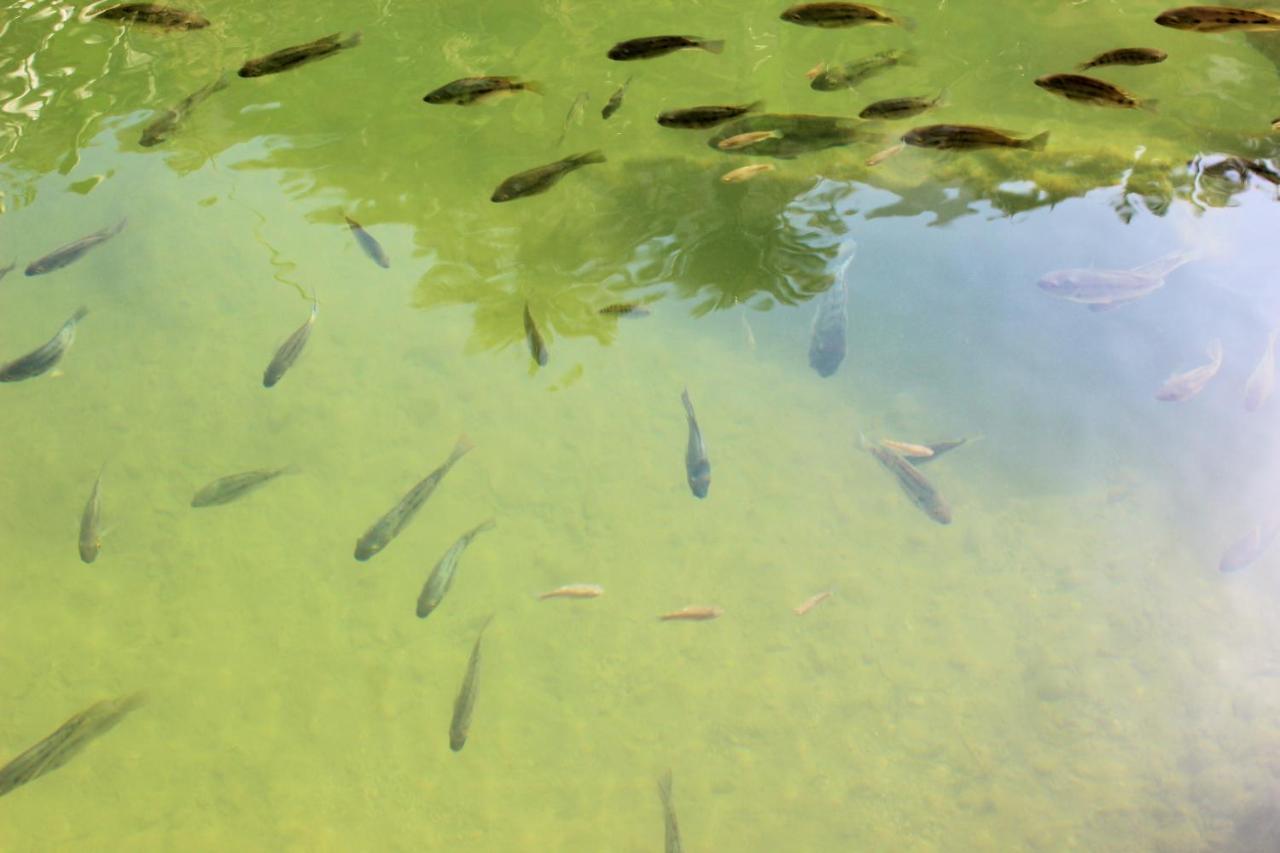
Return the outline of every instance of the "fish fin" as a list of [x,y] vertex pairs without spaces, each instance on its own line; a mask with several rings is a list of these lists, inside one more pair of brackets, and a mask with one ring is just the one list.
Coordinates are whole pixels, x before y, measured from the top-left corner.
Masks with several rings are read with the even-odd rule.
[[713,54],[719,54],[723,52],[725,43],[724,40],[711,40],[697,39],[699,47]]
[[764,100],[757,100],[745,106],[744,111],[747,112],[755,112],[761,110],[764,105]]
[[1039,151],[1044,150],[1047,144],[1050,134],[1049,130],[1021,142],[1019,146],[1028,150]]
[[82,305],[76,309],[72,316],[69,319],[70,322],[77,323],[89,314],[89,310],[87,307]]
[[688,393],[687,386],[682,391],[681,399],[688,417],[691,420],[695,418],[694,410]]
[[355,31],[345,40],[338,42],[339,47],[344,48],[350,48],[358,45],[362,42],[363,36],[362,31]]
[[660,796],[665,807],[670,807],[672,800],[672,772],[668,768],[659,779],[658,783]]
[[1220,339],[1214,339],[1210,344],[1207,350],[1208,357],[1215,363],[1221,364],[1223,357],[1223,347]]
[[596,150],[582,154],[575,155],[573,159],[580,164],[597,164],[606,162],[606,157],[602,150]]
[[490,518],[474,527],[467,535],[470,537],[477,535],[482,532],[494,529],[496,526],[496,518]]
[[1086,62],[1080,63],[1075,66],[1076,70],[1081,71],[1086,71],[1094,67],[1094,62],[1091,60]]
[[544,91],[543,84],[539,81],[522,81],[518,87],[522,89],[536,94],[543,95]]
[[933,100],[932,107],[944,107],[949,105],[951,92],[949,88],[943,88]]
[[460,458],[475,447],[473,442],[466,433],[459,435],[455,443],[455,446],[451,454],[451,459],[455,459]]
[[902,15],[894,14],[893,16],[898,25],[909,32],[913,32],[917,28],[917,24],[914,18]]
[[126,226],[128,221],[127,217],[123,217],[110,231],[108,235],[113,236],[119,234]]
[[1158,108],[1159,100],[1157,99],[1146,99],[1139,101],[1138,106],[1139,109],[1155,114],[1159,112]]

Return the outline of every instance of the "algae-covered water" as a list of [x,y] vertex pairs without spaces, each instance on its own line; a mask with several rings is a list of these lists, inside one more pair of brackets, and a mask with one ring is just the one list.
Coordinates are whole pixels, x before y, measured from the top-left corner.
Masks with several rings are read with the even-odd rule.
[[[1270,35],[1184,33],[1154,25],[1161,3],[897,0],[914,27],[807,28],[780,21],[783,3],[197,2],[210,26],[179,32],[92,19],[101,6],[10,1],[0,18],[0,269],[0,362],[40,347],[80,305],[90,310],[55,370],[0,387],[0,763],[11,760],[97,701],[143,693],[141,707],[0,802],[0,850],[308,850],[645,851],[665,844],[658,780],[668,770],[685,851],[1280,850],[1280,547],[1224,574],[1219,564],[1235,542],[1276,522],[1279,401],[1245,409],[1246,387],[1279,320],[1272,120],[1280,111]],[[781,159],[709,147],[713,130],[669,130],[653,120],[662,109],[758,101],[771,113],[841,116],[866,139]],[[1036,286],[1054,269],[1130,269],[1177,253],[1190,260],[1147,297],[1098,313]],[[1133,111],[1069,102],[1032,84],[1109,48],[1161,47],[1167,62],[1095,71],[1157,106]],[[974,123],[1051,137],[1045,151],[903,152],[870,169],[864,163],[914,124]],[[862,445],[971,440],[919,469],[953,511],[950,525],[931,521]],[[367,562],[352,556],[356,539],[448,455],[461,435],[474,444],[397,538]],[[828,378],[808,363],[815,307],[832,285],[848,288],[847,355]],[[546,194],[495,205],[489,195],[510,174],[595,148],[608,160],[570,174]],[[234,69],[276,49],[358,29],[360,46],[279,74],[242,80]],[[472,108],[423,103],[424,94],[458,77],[512,74],[543,88]],[[849,91],[813,92],[804,72],[894,48],[911,60]],[[604,55],[620,39],[677,32],[725,40],[723,54],[694,50],[623,64]],[[444,603],[420,620],[414,603],[431,569],[461,533],[494,518],[464,553]],[[195,491],[225,474],[287,466],[297,469],[224,506],[192,508]],[[943,93],[943,105],[911,121],[860,125],[851,118],[873,99]],[[474,642],[489,615],[466,748],[450,749],[449,726]],[[1200,365],[1215,338],[1225,351],[1220,372],[1191,400],[1157,401],[1165,378]],[[709,496],[697,500],[685,479],[687,387],[712,465]],[[231,77],[159,145],[139,144],[152,120],[228,71]],[[125,219],[123,231],[59,270],[24,277],[29,262]],[[307,319],[314,293],[320,310],[302,354],[273,389],[261,377],[278,346]],[[76,556],[79,518],[101,472],[101,552],[91,564]],[[362,223],[390,258],[384,269],[363,253],[343,215]],[[536,599],[564,584],[600,584],[598,599]],[[737,185],[719,180],[730,168],[767,161],[777,169]],[[525,305],[549,352],[540,368],[526,345]],[[688,605],[723,610],[714,621],[658,620]],[[639,319],[598,313],[616,302],[647,306]],[[606,122],[599,110],[630,77],[621,108]],[[800,617],[792,609],[824,590],[833,595]]]

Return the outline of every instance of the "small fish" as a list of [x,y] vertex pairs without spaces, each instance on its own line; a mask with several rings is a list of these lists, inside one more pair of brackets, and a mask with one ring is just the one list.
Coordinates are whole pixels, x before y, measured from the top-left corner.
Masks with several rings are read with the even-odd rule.
[[724,46],[724,40],[710,40],[694,36],[653,36],[629,40],[617,43],[607,53],[607,58],[617,61],[627,61],[653,58],[684,49],[700,49],[715,54],[722,53]]
[[497,203],[540,194],[549,190],[566,175],[586,165],[605,163],[606,159],[603,153],[599,150],[570,156],[552,163],[521,172],[504,180],[492,194],[491,201]]
[[460,436],[448,459],[413,487],[399,502],[368,529],[357,542],[354,553],[355,560],[366,561],[386,547],[405,527],[431,495],[443,478],[458,460],[474,447],[466,436]]
[[356,32],[343,41],[340,37],[340,33],[334,33],[305,44],[286,47],[267,55],[247,61],[238,72],[240,77],[249,78],[268,75],[291,69],[311,61],[324,58],[360,44],[362,37],[361,32]]
[[140,140],[140,145],[150,147],[166,141],[185,119],[194,108],[214,93],[226,88],[229,83],[229,75],[225,72],[217,79],[188,96],[177,105],[166,110],[143,130]]
[[898,18],[884,10],[869,5],[847,2],[817,2],[795,5],[785,10],[780,16],[782,20],[800,25],[827,28],[842,28],[869,24],[888,25],[899,25],[911,29],[911,22],[906,19]]
[[933,461],[952,450],[962,446],[968,442],[968,438],[955,439],[932,443],[925,446],[931,453],[927,456],[910,459],[912,464],[918,466]]
[[1153,109],[1156,102],[1150,99],[1141,100],[1117,86],[1106,81],[1080,74],[1052,74],[1039,77],[1034,82],[1039,87],[1069,100],[1096,105],[1133,109]]
[[424,102],[437,105],[448,104],[466,106],[498,100],[522,91],[542,94],[541,84],[533,81],[524,81],[508,76],[483,76],[460,78],[437,88],[423,97]]
[[881,438],[879,444],[884,447],[910,459],[927,458],[934,456],[934,452],[929,446]]
[[940,524],[950,524],[952,520],[951,508],[948,503],[928,480],[909,462],[900,455],[889,449],[871,444],[868,449],[881,465],[894,476],[902,490],[914,504],[930,518]]
[[230,475],[216,480],[201,488],[193,497],[190,505],[195,508],[224,505],[240,498],[282,475],[297,472],[292,465],[273,469],[259,469]]
[[710,105],[666,111],[657,116],[657,122],[662,126],[671,128],[702,129],[713,127],[759,109],[763,106],[763,101],[756,101],[748,104],[736,105]]
[[770,139],[778,139],[782,137],[781,131],[773,130],[743,133],[723,139],[716,143],[716,147],[725,151],[742,149]]
[[478,680],[481,657],[481,641],[485,631],[492,619],[492,615],[485,620],[478,633],[470,655],[466,672],[455,701],[450,727],[449,737],[451,750],[457,752],[463,749],[468,736],[478,691]]
[[366,255],[381,267],[385,269],[390,267],[389,257],[379,242],[371,235],[357,222],[344,214],[344,218],[356,240]]
[[725,183],[737,183],[749,180],[759,175],[777,170],[774,164],[765,163],[763,164],[753,164],[737,168],[730,171],[721,176],[721,181]]
[[1053,296],[1088,306],[1090,311],[1099,312],[1109,310],[1147,296],[1164,286],[1166,277],[1181,266],[1196,259],[1194,253],[1176,252],[1151,262],[1128,270],[1067,269],[1048,273],[1037,282],[1039,288]]
[[682,853],[682,847],[677,818],[673,802],[672,787],[672,772],[668,769],[659,780],[659,792],[664,814],[664,832],[665,842],[664,849],[665,853]]
[[1273,391],[1275,380],[1275,349],[1277,338],[1280,334],[1280,327],[1270,333],[1264,352],[1247,381],[1245,393],[1244,405],[1247,411],[1257,411],[1266,401]]
[[1280,30],[1280,15],[1264,11],[1221,6],[1187,6],[1165,11],[1155,18],[1155,24],[1176,29],[1208,33],[1234,31],[1263,32]]
[[1243,537],[1232,544],[1222,556],[1219,566],[1220,573],[1228,573],[1244,569],[1256,562],[1270,546],[1280,531],[1280,523],[1273,523],[1268,526],[1259,525],[1254,527]]
[[659,617],[660,621],[706,621],[718,618],[723,614],[723,610],[715,606],[690,605],[679,610],[666,613]]
[[578,599],[599,597],[605,593],[603,587],[595,584],[573,584],[560,587],[554,590],[538,595],[538,600],[543,600],[555,598],[571,598]]
[[1168,378],[1157,392],[1155,398],[1160,401],[1169,402],[1180,402],[1188,400],[1200,393],[1204,388],[1217,374],[1221,368],[1223,357],[1221,340],[1214,340],[1209,346],[1207,354],[1210,359],[1209,363],[1180,374],[1175,374]]
[[818,91],[834,91],[855,87],[870,78],[900,64],[910,64],[910,57],[906,52],[899,50],[886,50],[867,58],[836,66],[821,65],[809,72],[811,89]]
[[707,496],[710,483],[710,465],[705,446],[695,415],[693,407],[686,388],[683,390],[681,399],[686,412],[688,428],[688,439],[685,462],[688,484],[694,496],[701,499]]
[[0,382],[16,382],[36,377],[54,368],[63,357],[74,342],[77,323],[89,313],[87,308],[80,306],[49,341],[27,354],[0,366]]
[[1167,57],[1167,53],[1163,50],[1148,48],[1123,48],[1107,51],[1099,54],[1087,61],[1078,65],[1077,69],[1083,71],[1096,67],[1112,65],[1127,65],[1132,66],[1152,64],[1163,62]]
[[607,121],[622,105],[625,94],[631,82],[632,77],[628,77],[624,84],[613,93],[601,111],[602,118]]
[[94,15],[94,19],[99,19],[156,26],[166,29],[183,31],[207,27],[210,22],[199,14],[161,5],[149,3],[128,3],[110,7]]
[[0,281],[10,272],[16,267],[16,260],[5,267],[0,267]]
[[87,564],[93,563],[100,551],[101,545],[101,534],[99,528],[101,512],[101,492],[100,487],[102,475],[100,471],[95,481],[89,498],[82,513],[78,543],[79,554],[83,562]]
[[931,98],[926,96],[896,98],[877,101],[867,106],[859,113],[859,117],[870,120],[895,120],[909,118],[924,112],[939,105],[943,99],[943,93]]
[[491,518],[463,534],[446,552],[436,564],[424,585],[417,600],[416,613],[419,618],[426,618],[440,605],[452,585],[460,558],[473,539],[481,533],[493,529],[496,523]]
[[127,223],[127,219],[123,219],[115,225],[108,227],[61,247],[30,263],[25,270],[25,275],[32,276],[48,273],[66,266],[78,260],[92,249],[104,243],[121,232]]
[[586,103],[589,101],[590,93],[584,91],[579,94],[572,103],[567,113],[563,123],[561,133],[556,143],[555,147],[559,147],[563,142],[572,124],[581,124],[584,113]]
[[850,246],[842,256],[843,262],[838,265],[831,287],[816,300],[816,308],[811,330],[809,357],[810,366],[823,378],[834,375],[845,357],[847,345],[847,273],[856,255],[856,246]]
[[71,717],[56,730],[0,768],[0,797],[65,764],[91,742],[111,730],[131,712],[142,705],[144,700],[140,693],[115,699],[100,701]]
[[882,150],[874,154],[865,161],[866,167],[874,167],[880,164],[905,150],[905,143],[899,143]]
[[816,594],[807,599],[799,605],[792,609],[796,616],[803,616],[812,610],[818,605],[832,596],[832,591],[828,590]]
[[318,301],[313,293],[311,310],[307,320],[280,345],[264,372],[263,387],[270,388],[277,384],[298,358],[310,337],[318,315]]
[[605,306],[597,311],[600,315],[635,318],[650,316],[651,311],[641,303],[615,303]]
[[532,357],[539,366],[544,366],[548,363],[549,353],[542,337],[531,315],[527,302],[524,307],[523,320],[527,344]]
[[1037,151],[1045,149],[1049,136],[1048,131],[1029,138],[1019,139],[997,129],[971,125],[951,125],[941,124],[914,128],[902,137],[902,142],[911,146],[942,150],[971,150],[996,147],[1025,149]]

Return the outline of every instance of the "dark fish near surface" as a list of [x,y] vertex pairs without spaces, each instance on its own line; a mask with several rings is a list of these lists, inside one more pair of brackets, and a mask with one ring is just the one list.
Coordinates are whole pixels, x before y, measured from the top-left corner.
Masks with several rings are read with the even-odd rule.
[[737,118],[747,113],[757,111],[762,105],[763,101],[756,101],[749,104],[737,105],[712,105],[665,111],[657,116],[657,122],[664,127],[675,128],[702,129],[712,127]]
[[834,91],[854,87],[868,79],[897,65],[910,63],[909,54],[900,50],[886,50],[869,57],[842,65],[832,66],[823,65],[816,69],[811,78],[811,88],[817,91]]
[[282,475],[297,472],[293,466],[286,466],[281,468],[252,470],[223,477],[201,488],[192,498],[191,507],[200,508],[227,504],[240,498]]
[[1148,48],[1122,48],[1104,52],[1077,66],[1078,70],[1087,70],[1095,67],[1113,65],[1129,65],[1133,66],[1159,63],[1164,61],[1167,57],[1167,53],[1163,50]]
[[555,162],[519,173],[508,178],[500,184],[491,197],[491,202],[504,202],[520,198],[544,193],[550,189],[566,175],[586,165],[605,163],[606,159],[603,153],[599,150],[570,156]]
[[847,251],[847,259],[839,266],[831,287],[819,297],[811,331],[809,362],[812,368],[822,377],[829,377],[835,373],[846,355],[847,309],[847,290],[846,275],[854,257],[854,249],[850,247]]
[[1223,353],[1221,340],[1214,340],[1208,349],[1209,363],[1180,374],[1176,374],[1167,379],[1155,396],[1157,400],[1167,402],[1180,402],[1190,399],[1200,393],[1204,388],[1218,373],[1222,365]]
[[1187,6],[1166,11],[1155,18],[1155,24],[1176,29],[1208,33],[1234,31],[1250,31],[1259,32],[1280,30],[1280,15],[1265,11],[1221,6]]
[[172,7],[149,3],[129,3],[110,7],[94,15],[94,19],[100,19],[156,26],[172,30],[184,30],[199,29],[209,26],[209,21],[201,15]]
[[64,765],[89,743],[112,729],[131,712],[141,706],[144,700],[140,693],[115,699],[100,701],[71,717],[56,730],[0,768],[0,797],[41,776]]
[[425,618],[438,608],[452,585],[460,558],[473,539],[481,533],[493,529],[496,521],[490,519],[463,534],[446,552],[437,563],[424,585],[417,600],[416,613],[419,618]]
[[53,368],[63,357],[74,342],[77,324],[88,312],[87,308],[80,306],[47,343],[27,354],[0,366],[0,382],[17,382],[38,376]]
[[1029,138],[1019,139],[997,129],[980,126],[939,124],[914,128],[902,137],[902,142],[912,146],[942,150],[971,150],[998,147],[1043,150],[1049,138],[1048,131]]
[[608,100],[602,109],[601,114],[603,119],[607,120],[620,109],[626,92],[631,82],[632,78],[628,77],[624,84],[615,91]]
[[239,76],[247,78],[263,76],[287,70],[311,61],[331,56],[342,50],[356,46],[360,43],[362,36],[361,32],[357,32],[342,41],[339,33],[334,33],[309,43],[287,47],[262,57],[248,60],[238,72]]
[[466,672],[458,694],[455,699],[454,708],[450,726],[449,738],[451,751],[458,752],[463,748],[468,736],[478,690],[478,681],[481,656],[481,643],[484,633],[494,616],[490,615],[485,621],[479,630],[470,655]]
[[940,104],[944,96],[940,94],[932,98],[925,96],[887,99],[875,102],[864,108],[859,114],[860,118],[871,120],[894,120],[912,117],[928,110]]
[[1115,85],[1097,78],[1079,74],[1051,74],[1037,78],[1034,82],[1039,87],[1069,100],[1097,105],[1134,109],[1153,109],[1156,102],[1152,100],[1141,100]]
[[1256,411],[1264,404],[1271,394],[1275,383],[1275,348],[1280,329],[1275,329],[1270,334],[1263,354],[1246,383],[1244,405],[1247,411]]
[[435,490],[443,478],[460,458],[474,447],[466,436],[460,436],[448,459],[413,487],[399,502],[364,533],[357,542],[354,553],[355,558],[360,561],[366,561],[379,552],[401,532]]
[[611,316],[636,318],[649,316],[651,312],[648,308],[639,303],[614,303],[599,309],[598,313],[602,315]]
[[789,8],[779,15],[782,20],[801,25],[825,28],[839,28],[870,24],[899,25],[909,28],[912,26],[909,20],[896,17],[886,11],[869,5],[847,2],[819,2],[796,5]]
[[879,445],[870,445],[868,450],[886,470],[892,473],[903,491],[915,505],[933,520],[941,524],[950,524],[952,520],[951,507],[930,482],[909,462],[896,452]]
[[682,393],[682,402],[686,411],[688,427],[688,440],[685,460],[688,484],[694,496],[698,498],[706,498],[709,489],[711,469],[704,442],[695,415],[693,407],[686,388]]
[[263,387],[270,388],[276,384],[297,360],[309,339],[318,316],[318,302],[313,294],[311,311],[306,321],[287,338],[280,346],[265,370],[263,378]]
[[724,40],[710,40],[694,36],[653,36],[629,40],[617,43],[607,53],[607,58],[618,61],[628,61],[652,58],[668,54],[683,49],[701,49],[717,55],[723,51]]
[[385,269],[390,267],[389,257],[379,242],[371,235],[356,221],[344,215],[345,220],[361,248],[368,257],[381,267]]
[[176,106],[166,110],[143,130],[140,140],[140,145],[150,147],[165,141],[178,127],[196,106],[213,94],[227,87],[230,76],[225,72],[216,80],[188,96]]
[[549,354],[544,341],[530,313],[527,302],[524,308],[523,319],[526,339],[531,355],[539,366],[544,366],[548,363]]
[[470,105],[490,101],[522,91],[542,94],[541,84],[531,81],[523,81],[511,76],[483,76],[457,79],[438,88],[424,96],[423,101],[430,104]]
[[90,496],[83,511],[80,526],[78,544],[79,554],[83,562],[87,564],[93,563],[101,549],[101,536],[99,528],[101,512],[101,498],[100,485],[102,476],[100,472],[94,483]]
[[682,847],[677,818],[673,802],[672,789],[672,772],[668,769],[659,780],[659,792],[664,814],[665,836],[665,853],[682,853]]
[[115,225],[108,227],[61,247],[30,263],[25,270],[27,277],[48,273],[66,266],[80,259],[89,251],[107,241],[119,233],[127,225],[127,219],[123,219]]
[[743,153],[781,158],[789,158],[804,153],[863,142],[883,142],[884,135],[874,130],[868,130],[869,124],[851,117],[796,114],[759,113],[747,115],[724,126],[707,141],[709,146],[721,152],[720,143],[738,136],[759,131],[776,131],[776,137],[762,138],[750,145]]
[[1091,311],[1098,312],[1108,310],[1144,297],[1164,286],[1166,276],[1196,257],[1189,253],[1177,252],[1130,270],[1069,269],[1048,273],[1039,280],[1038,286],[1050,295],[1070,301],[1087,305]]
[[1242,538],[1233,543],[1222,556],[1219,566],[1220,572],[1227,573],[1244,569],[1256,562],[1271,545],[1280,531],[1280,523],[1272,523],[1268,525],[1259,525],[1254,527]]

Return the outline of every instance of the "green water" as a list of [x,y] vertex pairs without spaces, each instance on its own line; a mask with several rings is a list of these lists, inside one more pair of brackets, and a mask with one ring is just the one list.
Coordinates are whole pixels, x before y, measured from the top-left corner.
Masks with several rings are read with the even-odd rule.
[[[807,29],[778,21],[782,3],[209,3],[209,28],[177,34],[92,20],[85,6],[9,2],[0,18],[0,268],[0,361],[41,345],[80,304],[91,309],[57,373],[2,387],[0,495],[0,762],[18,754],[96,700],[144,691],[148,702],[65,764],[0,801],[0,850],[660,850],[664,838],[657,779],[669,768],[686,851],[1275,850],[1280,841],[1279,551],[1226,576],[1219,557],[1276,504],[1278,402],[1246,413],[1242,388],[1280,315],[1271,256],[1278,221],[1269,184],[1197,180],[1192,158],[1271,157],[1276,77],[1266,37],[1172,32],[1152,24],[1159,2],[898,2],[917,28]],[[881,125],[884,139],[777,161],[711,150],[707,132],[659,128],[661,109],[762,99],[775,112],[854,116],[870,100],[946,89],[947,106],[914,121]],[[1130,268],[1182,248],[1202,255],[1150,298],[1102,315],[1040,293],[1035,281],[1054,268]],[[140,147],[140,132],[160,112],[249,58],[336,31],[357,31],[361,46],[281,75],[230,81],[161,146]],[[1167,49],[1166,64],[1098,73],[1160,104],[1155,112],[1079,106],[1038,90],[1033,78],[1130,44]],[[859,446],[859,433],[909,440],[978,439],[921,469],[953,505],[954,523],[934,525]],[[871,170],[863,162],[908,127],[938,120],[1052,134],[1046,152],[905,152]],[[475,443],[404,532],[368,563],[352,558],[354,541],[466,434]],[[824,380],[806,363],[814,303],[852,247],[847,359]],[[541,81],[545,91],[473,108],[424,105],[422,95],[456,77],[487,72]],[[811,92],[804,71],[889,48],[913,49],[916,61],[840,94]],[[488,196],[511,173],[597,147],[609,161],[571,174],[547,195],[494,205]],[[492,516],[498,525],[469,546],[444,605],[420,621],[413,603],[434,564],[461,533]],[[693,50],[633,64],[603,58],[616,40],[665,32],[726,39],[722,56]],[[449,720],[476,633],[489,615],[475,716],[465,750],[449,751]],[[298,470],[225,507],[191,509],[194,491],[227,473],[286,465]],[[685,481],[683,387],[689,387],[713,466],[710,497],[696,501]],[[1199,364],[1212,337],[1227,350],[1222,375],[1186,404],[1152,399],[1165,377]],[[30,260],[125,217],[123,233],[48,276],[23,277]],[[298,364],[270,391],[260,381],[274,350],[306,317],[315,291],[320,317]],[[92,566],[76,559],[77,520],[100,469],[106,537]],[[385,271],[361,253],[341,216],[359,219],[392,259]],[[549,346],[549,364],[533,365],[521,325],[526,303]],[[536,594],[573,582],[603,585],[600,599],[537,601]],[[718,180],[730,168],[767,160],[778,170],[738,186]],[[724,608],[715,622],[658,622],[686,604]],[[616,320],[596,312],[615,301],[648,302],[652,317]],[[632,75],[622,109],[606,123],[599,108]],[[835,595],[801,618],[791,608],[829,588]],[[589,93],[581,121],[564,121],[579,93]]]

